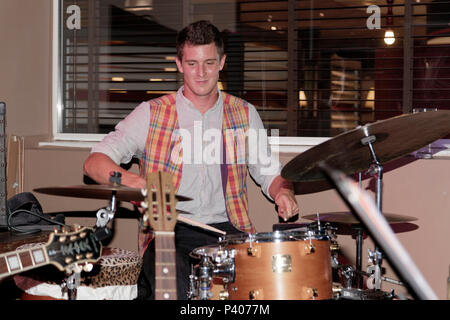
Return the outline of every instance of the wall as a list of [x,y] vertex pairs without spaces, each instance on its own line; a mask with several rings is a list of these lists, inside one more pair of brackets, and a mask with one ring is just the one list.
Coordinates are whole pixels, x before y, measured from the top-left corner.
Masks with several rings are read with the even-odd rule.
[[51,1],[45,0],[22,0],[18,1],[6,0],[0,2],[0,38],[2,45],[0,52],[0,68],[1,72],[0,83],[0,100],[6,103],[7,132],[19,135],[27,136],[45,134],[49,134],[51,103],[51,24],[52,18]]
[[[90,150],[81,148],[45,148],[37,146],[37,141],[51,136],[51,2],[47,0],[1,0],[0,5],[0,39],[7,44],[0,51],[0,100],[7,102],[7,132],[26,136],[25,171],[25,190],[30,191],[38,187],[83,184],[82,165]],[[387,166],[384,179],[383,207],[385,212],[416,217],[419,229],[409,232],[396,234],[440,299],[446,299],[446,280],[450,263],[450,245],[448,237],[450,233],[450,202],[448,193],[450,181],[449,161],[444,159],[422,160],[410,162],[411,158],[405,158]],[[256,186],[250,180],[249,195],[250,215],[259,233],[272,231],[272,225],[278,222],[273,204],[267,201]],[[347,207],[333,189],[326,191],[297,196],[303,215],[341,211],[346,211]],[[94,211],[108,204],[106,200],[93,200],[36,194],[46,212],[87,211]],[[136,234],[137,230],[137,221],[134,217],[120,217],[116,222],[115,235],[111,245],[133,250],[137,248]],[[355,258],[355,240],[348,236],[337,236],[342,253],[353,262]],[[91,226],[95,224],[95,216],[67,215],[67,222]],[[374,249],[369,237],[364,240],[363,263],[366,264],[368,248]],[[281,156],[281,162],[286,163],[296,155],[287,154]],[[397,278],[385,261],[388,277]],[[401,292],[401,287],[383,284],[383,289],[393,288]],[[362,186],[367,187],[369,182],[365,181]]]

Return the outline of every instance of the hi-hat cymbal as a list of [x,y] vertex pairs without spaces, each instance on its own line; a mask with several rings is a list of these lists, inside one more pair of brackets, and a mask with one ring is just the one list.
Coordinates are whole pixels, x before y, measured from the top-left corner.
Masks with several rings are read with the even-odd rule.
[[286,180],[298,182],[308,182],[327,179],[317,164],[323,162],[344,173],[349,175],[363,171],[369,168],[373,160],[369,147],[363,143],[369,137],[373,139],[372,146],[379,162],[383,164],[411,153],[445,136],[450,133],[450,110],[440,110],[436,111],[402,115],[388,119],[375,122],[350,130],[305,151],[294,158],[283,167],[281,174]]
[[[102,185],[75,185],[73,186],[51,187],[40,188],[34,189],[34,191],[45,194],[61,196],[82,198],[97,199],[111,199],[113,191],[115,192],[116,201],[141,201],[145,200],[145,196],[142,196],[141,189],[122,186]],[[179,195],[175,195],[176,200],[181,201],[189,201],[193,199]]]
[[[363,236],[365,237],[367,236],[366,231],[362,229],[362,225],[352,225],[337,223],[331,223],[332,227],[336,228],[336,234],[341,235],[349,235],[356,236],[359,230],[363,230]],[[407,222],[401,222],[397,223],[393,223],[389,224],[391,228],[394,233],[402,233],[416,230],[420,227],[415,224]]]
[[[320,213],[319,216],[320,221],[323,222],[338,223],[352,225],[356,224],[360,224],[360,221],[350,212],[330,212],[328,213]],[[417,220],[417,218],[409,216],[387,213],[383,213],[383,216],[386,218],[387,222],[391,224],[396,223],[400,223],[409,222]],[[317,221],[317,217],[316,213],[311,215],[306,215],[301,218],[314,221]]]
[[[329,213],[319,214],[320,221],[329,223],[332,227],[336,228],[336,234],[343,235],[349,235],[356,236],[361,229],[365,238],[366,233],[363,226],[351,212],[331,212]],[[417,218],[408,216],[386,213],[382,215],[385,217],[394,233],[401,233],[416,230],[420,227],[419,226],[409,222],[417,220]],[[317,215],[309,215],[301,217],[307,220],[317,221]]]

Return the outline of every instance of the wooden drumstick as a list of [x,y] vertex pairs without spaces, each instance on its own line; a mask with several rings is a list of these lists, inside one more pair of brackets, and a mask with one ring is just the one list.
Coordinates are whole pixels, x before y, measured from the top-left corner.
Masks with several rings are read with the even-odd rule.
[[225,235],[226,233],[226,232],[210,226],[193,220],[187,218],[180,215],[178,215],[177,220],[188,224],[202,228],[213,232]]

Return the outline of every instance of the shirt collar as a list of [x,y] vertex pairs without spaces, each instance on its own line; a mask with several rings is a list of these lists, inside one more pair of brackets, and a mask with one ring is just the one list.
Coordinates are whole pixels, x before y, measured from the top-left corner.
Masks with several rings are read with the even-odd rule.
[[[183,93],[184,89],[184,85],[183,85],[178,89],[176,98],[177,104],[178,106],[178,102],[181,102],[180,107],[188,109],[188,110],[200,112],[195,108],[193,104],[189,99],[185,97]],[[222,95],[221,91],[217,88],[218,94],[218,98],[216,102],[212,108],[207,111],[207,113],[215,111],[223,106],[223,102]]]

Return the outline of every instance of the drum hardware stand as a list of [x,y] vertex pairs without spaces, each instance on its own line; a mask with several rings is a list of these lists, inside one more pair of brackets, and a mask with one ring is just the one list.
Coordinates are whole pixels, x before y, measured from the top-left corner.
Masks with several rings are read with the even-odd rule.
[[191,275],[189,276],[190,282],[190,289],[188,293],[188,299],[192,299],[197,298],[200,300],[208,300],[212,298],[213,294],[211,291],[212,280],[212,276],[214,265],[211,261],[211,258],[206,255],[202,255],[200,263],[194,267],[191,267]]
[[83,271],[88,272],[92,271],[93,267],[92,263],[87,263],[82,267],[78,264],[76,264],[66,272],[67,276],[61,285],[63,292],[67,291],[68,296],[68,300],[77,300],[77,289],[80,285],[81,281],[81,272]]
[[[349,265],[347,266],[342,267],[342,271],[341,272],[344,277],[345,277],[346,281],[346,288],[352,288],[352,280],[355,276],[355,271],[353,267]],[[360,277],[356,278],[359,279],[359,278]]]
[[[342,298],[347,298],[353,300],[389,300],[395,297],[394,289],[390,292],[384,292],[380,290],[372,290],[372,288],[365,290],[361,288],[352,288],[352,281],[355,277],[355,274],[360,277],[364,276],[373,277],[374,275],[368,272],[360,271],[356,270],[352,265],[338,266],[338,268],[341,269],[341,273],[345,278],[345,288],[340,284],[335,288],[333,290],[337,299]],[[400,281],[386,277],[380,276],[380,280],[393,284],[403,286],[404,284]]]
[[77,289],[80,285],[80,276],[81,270],[77,270],[77,271],[72,272],[72,274],[68,275],[64,282],[63,281],[62,286],[63,292],[67,291],[68,296],[68,300],[76,300],[77,296]]
[[[357,243],[356,252],[356,270],[362,271],[362,253],[363,233],[363,228],[361,227],[356,227],[355,229],[357,233],[356,236],[356,245]],[[362,278],[360,274],[357,274],[356,283],[356,284],[358,288],[362,288]]]
[[[116,191],[113,190],[112,193],[111,203],[110,207],[105,208],[101,208],[96,214],[97,218],[96,225],[98,228],[102,228],[106,226],[114,217],[117,209],[116,206]],[[111,172],[109,180],[113,185],[120,185],[121,183],[121,172],[117,172],[113,171],[115,172]]]
[[[382,212],[382,187],[383,167],[381,163],[379,162],[373,147],[373,143],[376,141],[376,137],[373,135],[368,135],[367,128],[365,126],[364,131],[366,137],[362,138],[361,141],[362,145],[368,146],[373,159],[373,161],[368,171],[369,174],[376,176],[376,205],[379,211]],[[374,275],[374,287],[377,291],[381,289],[381,279],[382,269],[381,265],[382,263],[383,257],[382,253],[378,249],[376,245],[373,252],[369,250],[369,263],[372,263],[372,265],[368,267],[367,272]],[[359,245],[361,246],[362,240],[362,229],[358,234],[358,239],[361,240]],[[361,274],[362,268],[361,262],[359,259],[358,263],[359,267],[357,270]],[[361,286],[361,276],[359,273],[358,278],[359,283]],[[362,248],[358,248],[358,250],[362,250]]]

